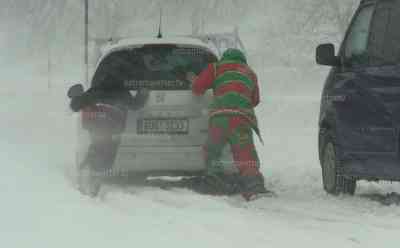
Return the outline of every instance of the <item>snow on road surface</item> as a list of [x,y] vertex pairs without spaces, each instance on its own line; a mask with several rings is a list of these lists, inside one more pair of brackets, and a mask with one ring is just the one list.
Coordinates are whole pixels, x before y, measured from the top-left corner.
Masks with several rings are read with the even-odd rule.
[[[329,197],[322,189],[320,168],[317,155],[317,125],[320,93],[327,70],[320,67],[308,68],[309,61],[301,61],[302,67],[291,66],[289,57],[296,58],[303,49],[296,46],[296,40],[290,41],[293,46],[286,51],[287,43],[281,41],[280,36],[291,32],[282,29],[281,16],[285,15],[287,10],[275,9],[278,1],[261,1],[263,6],[258,12],[255,6],[250,17],[241,21],[242,36],[260,79],[263,104],[257,109],[266,146],[257,145],[268,187],[276,192],[280,197],[263,199],[250,203],[244,203],[240,198],[216,197],[200,195],[181,189],[166,191],[154,188],[106,186],[98,199],[93,199],[83,196],[76,190],[70,176],[74,161],[75,137],[75,116],[68,111],[65,93],[68,86],[78,82],[81,73],[79,62],[53,58],[59,65],[54,69],[50,79],[55,82],[51,90],[47,90],[47,60],[24,60],[10,56],[16,61],[24,61],[14,66],[0,56],[0,69],[2,85],[0,92],[0,138],[1,169],[0,178],[0,247],[15,248],[127,247],[175,248],[204,247],[230,248],[239,247],[321,247],[325,248],[366,247],[398,247],[400,226],[400,206],[395,204],[386,206],[372,199],[382,197],[391,192],[400,192],[399,184],[361,182],[355,197]],[[71,57],[80,58],[82,51],[60,38],[55,42],[63,47],[60,57],[73,53]],[[138,29],[148,30],[154,23],[144,19],[142,24],[129,21],[137,34]],[[271,37],[269,32],[261,28],[276,30],[277,37]],[[219,26],[212,23],[211,27],[219,31]],[[291,53],[286,56],[278,56],[282,52]],[[8,53],[13,54],[8,48],[1,47]],[[171,31],[173,25],[165,25]],[[76,37],[71,33],[64,33],[69,36]]]
[[245,203],[239,198],[203,196],[181,189],[166,191],[154,188],[105,186],[98,199],[91,199],[78,193],[67,174],[74,162],[74,116],[67,110],[63,87],[49,91],[44,89],[33,92],[20,91],[17,96],[6,91],[2,92],[0,144],[2,157],[2,172],[0,176],[0,237],[1,247],[128,247],[334,247],[398,247],[398,233],[400,229],[400,207],[396,205],[386,206],[361,196],[365,194],[383,194],[398,190],[398,185],[362,183],[356,197],[331,197],[324,193],[321,186],[321,176],[316,154],[316,122],[318,110],[318,95],[304,95],[280,96],[271,90],[259,112],[266,142],[265,146],[259,146],[268,187],[277,192],[280,197],[263,199],[250,203]]

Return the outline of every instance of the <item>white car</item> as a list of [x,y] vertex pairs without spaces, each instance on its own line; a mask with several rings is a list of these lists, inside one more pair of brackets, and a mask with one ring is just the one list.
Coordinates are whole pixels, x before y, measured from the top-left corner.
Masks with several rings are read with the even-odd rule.
[[[231,34],[219,34],[199,36],[166,38],[142,39],[123,39],[111,42],[103,46],[102,53],[95,69],[91,82],[85,88],[93,88],[106,82],[109,88],[123,86],[133,97],[141,87],[148,89],[149,93],[144,104],[138,108],[131,108],[117,104],[111,104],[100,100],[92,107],[83,109],[80,116],[78,132],[77,157],[77,164],[80,169],[84,168],[90,154],[91,146],[99,140],[104,145],[94,153],[97,158],[98,163],[106,163],[107,173],[112,176],[136,175],[142,177],[171,175],[175,176],[184,175],[190,176],[201,174],[205,169],[202,146],[206,142],[208,130],[208,108],[212,95],[211,90],[203,97],[196,97],[192,95],[190,83],[177,76],[177,72],[189,72],[200,73],[208,64],[216,61],[221,56],[224,49],[228,47],[241,47],[242,45],[236,32]],[[107,122],[119,131],[105,131],[103,123]],[[74,95],[74,89],[84,86],[76,85],[70,89],[70,98]],[[87,122],[96,123],[97,128],[88,126]]]

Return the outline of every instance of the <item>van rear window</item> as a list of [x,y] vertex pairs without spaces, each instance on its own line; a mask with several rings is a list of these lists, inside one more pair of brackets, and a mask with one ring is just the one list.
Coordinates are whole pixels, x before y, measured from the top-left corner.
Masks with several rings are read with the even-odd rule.
[[185,72],[193,72],[197,75],[206,67],[208,63],[215,62],[216,58],[213,54],[206,50],[201,48],[193,47],[180,48],[173,45],[153,45],[140,48],[113,52],[100,63],[92,81],[92,87],[97,87],[111,89],[119,89],[136,90],[144,87],[153,90],[184,90],[190,88],[189,82],[182,79],[181,75]]

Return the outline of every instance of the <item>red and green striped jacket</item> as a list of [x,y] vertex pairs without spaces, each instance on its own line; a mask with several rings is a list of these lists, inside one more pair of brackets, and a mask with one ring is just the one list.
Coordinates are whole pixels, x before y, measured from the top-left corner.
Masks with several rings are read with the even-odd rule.
[[243,63],[239,63],[236,61],[223,60],[217,63],[211,64],[194,80],[192,88],[194,94],[199,96],[204,94],[209,89],[213,89],[214,95],[214,99],[210,106],[210,117],[218,115],[240,115],[248,119],[252,124],[256,131],[258,131],[258,127],[257,120],[254,109],[259,103],[260,101],[259,89],[257,76],[249,66]]

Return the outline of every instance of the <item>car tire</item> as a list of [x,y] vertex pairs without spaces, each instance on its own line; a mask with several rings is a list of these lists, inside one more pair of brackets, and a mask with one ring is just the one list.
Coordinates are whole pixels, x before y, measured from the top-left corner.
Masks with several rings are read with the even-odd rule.
[[327,132],[323,137],[321,156],[322,176],[323,182],[323,186],[326,192],[332,195],[346,194],[350,195],[354,195],[356,188],[357,182],[355,179],[346,177],[344,174],[343,166],[342,162],[340,158],[340,151],[336,141],[335,135],[331,132]]

